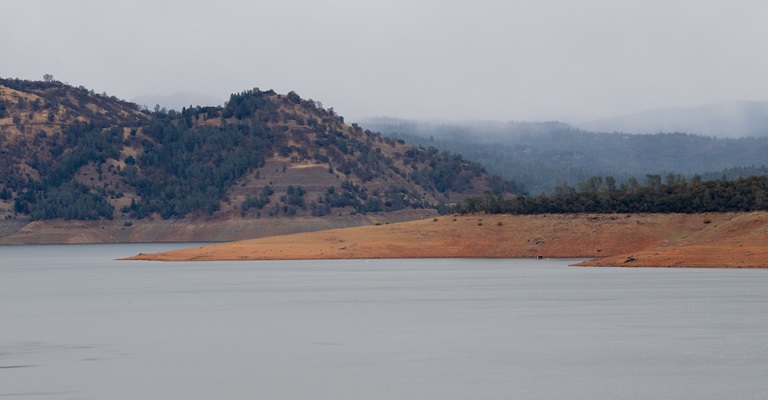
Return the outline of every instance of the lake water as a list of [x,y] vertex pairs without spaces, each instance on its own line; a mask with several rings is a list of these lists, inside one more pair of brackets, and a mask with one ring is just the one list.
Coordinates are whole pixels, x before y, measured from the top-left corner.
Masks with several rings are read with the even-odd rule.
[[525,399],[730,399],[765,399],[768,395],[768,270],[666,269],[612,269],[568,267],[569,260],[485,260],[467,259],[165,263],[114,261],[117,257],[191,246],[187,244],[128,244],[120,245],[0,246],[0,399]]

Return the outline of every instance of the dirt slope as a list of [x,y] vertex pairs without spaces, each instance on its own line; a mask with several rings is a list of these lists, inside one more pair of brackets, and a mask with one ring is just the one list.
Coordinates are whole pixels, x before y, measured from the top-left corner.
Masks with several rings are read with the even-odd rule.
[[768,268],[768,213],[760,212],[758,213],[730,214],[730,218],[721,222],[712,221],[703,228],[688,235],[676,235],[667,238],[657,246],[646,249],[638,249],[633,252],[586,262],[579,265],[602,266],[686,267],[723,267],[746,268]]
[[393,224],[344,229],[271,237],[134,257],[133,259],[174,261],[207,260],[324,259],[371,258],[491,257],[553,257],[601,258],[581,265],[708,267],[768,267],[768,213],[724,214],[568,215],[538,215],[532,216],[488,215],[445,217]]

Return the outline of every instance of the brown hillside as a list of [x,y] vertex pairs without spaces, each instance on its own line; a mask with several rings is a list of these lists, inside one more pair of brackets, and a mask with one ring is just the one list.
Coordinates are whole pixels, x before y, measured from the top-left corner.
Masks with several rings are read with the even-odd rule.
[[173,261],[216,260],[321,259],[478,257],[487,258],[550,257],[555,258],[602,258],[579,265],[726,267],[768,267],[768,240],[765,235],[768,225],[768,212],[743,214],[712,214],[700,215],[678,214],[605,215],[537,215],[531,216],[487,215],[444,217],[394,224],[316,232],[241,241],[163,253],[136,256],[131,259]]
[[6,136],[33,136],[42,131],[51,134],[61,134],[61,127],[80,122],[97,122],[114,125],[132,126],[148,119],[139,111],[137,106],[109,96],[96,94],[81,87],[77,88],[57,82],[48,83],[0,79],[0,102],[6,109],[5,115],[0,120],[0,131]]
[[[90,123],[124,127],[124,134],[127,138],[132,128],[148,121],[148,116],[140,112],[135,105],[104,94],[100,95],[81,87],[74,87],[55,81],[49,83],[8,79],[0,79],[0,107],[3,111],[0,115],[0,187],[20,187],[32,181],[41,181],[63,151],[67,151],[67,139],[64,131],[72,125]],[[96,180],[99,174],[103,179],[105,175],[96,173],[97,163],[86,165],[75,179],[88,185],[108,188],[110,181]],[[25,218],[20,215],[13,215],[12,209],[13,201],[0,201],[0,216],[4,218]],[[115,167],[121,164],[119,160],[109,159],[100,166],[111,173]],[[122,206],[125,201],[113,199],[113,205]],[[137,151],[126,147],[125,156]],[[130,188],[126,191],[131,194]]]
[[[348,123],[331,109],[291,92],[286,95],[255,89],[232,95],[226,107],[193,107],[176,112],[140,110],[137,105],[54,81],[40,82],[0,78],[0,191],[0,219],[32,220],[113,218],[124,223],[147,219],[182,219],[191,224],[200,219],[221,221],[268,218],[351,217],[362,214],[438,208],[490,190],[511,197],[515,186],[488,175],[480,166],[455,155],[442,154],[432,148],[419,148]],[[69,224],[52,223],[60,228]],[[51,227],[51,223],[37,225]]]
[[[395,188],[407,192],[404,197],[411,201],[422,202],[426,204],[455,203],[469,196],[478,196],[491,189],[488,175],[484,173],[475,175],[466,189],[460,192],[452,190],[439,191],[434,187],[426,187],[415,182],[412,176],[414,171],[422,170],[433,160],[436,153],[429,149],[417,149],[401,140],[385,138],[376,133],[364,130],[356,124],[349,125],[331,109],[326,110],[312,100],[292,101],[288,95],[265,92],[270,106],[265,110],[257,110],[253,116],[239,120],[235,117],[195,118],[195,124],[216,126],[222,123],[233,124],[243,123],[253,119],[265,121],[270,130],[284,135],[285,144],[266,159],[264,166],[250,171],[227,193],[230,201],[221,203],[222,212],[239,213],[241,203],[249,195],[254,196],[266,185],[273,187],[276,194],[271,197],[271,205],[278,203],[289,186],[300,186],[307,191],[306,202],[320,201],[329,187],[339,188],[345,180],[364,189],[369,194],[382,196],[386,191]],[[375,161],[361,159],[361,151],[346,152],[347,145],[358,145],[375,155]],[[333,211],[335,215],[354,213],[354,209],[348,207]],[[268,210],[260,212],[250,210],[249,215],[269,216]],[[298,210],[297,215],[306,216],[311,214],[311,210]]]
[[579,265],[597,266],[658,267],[705,267],[768,268],[768,213],[764,212],[734,214],[724,221],[706,219],[704,227],[686,235],[679,234],[668,237],[658,245],[647,249],[639,249],[628,253],[585,262]]

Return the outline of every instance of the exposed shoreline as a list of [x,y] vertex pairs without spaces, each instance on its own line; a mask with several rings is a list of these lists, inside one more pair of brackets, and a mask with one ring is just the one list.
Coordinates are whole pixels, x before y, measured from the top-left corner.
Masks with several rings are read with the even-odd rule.
[[327,217],[259,218],[249,218],[238,215],[224,215],[216,218],[196,217],[164,220],[159,218],[99,220],[95,221],[65,220],[0,220],[0,244],[59,244],[181,242],[224,242],[323,230],[373,225],[377,221],[392,223],[422,219],[436,215],[435,210],[405,210],[384,214],[362,214]]
[[588,266],[662,267],[768,268],[768,212],[747,213],[667,214],[577,214],[555,215],[486,215],[444,216],[416,221],[276,236],[218,244],[155,254],[143,254],[128,258],[134,260],[175,261],[290,260],[317,259],[413,258],[586,258],[591,260],[576,265]]

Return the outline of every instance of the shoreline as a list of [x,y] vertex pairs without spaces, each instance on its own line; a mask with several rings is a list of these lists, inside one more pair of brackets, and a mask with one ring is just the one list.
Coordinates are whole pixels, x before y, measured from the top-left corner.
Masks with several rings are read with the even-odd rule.
[[201,247],[129,257],[125,260],[174,261],[300,260],[325,259],[438,258],[565,258],[589,259],[574,265],[581,266],[711,268],[768,268],[768,212],[747,213],[669,214],[596,214],[486,215],[442,216],[423,220],[303,233],[221,243]]

